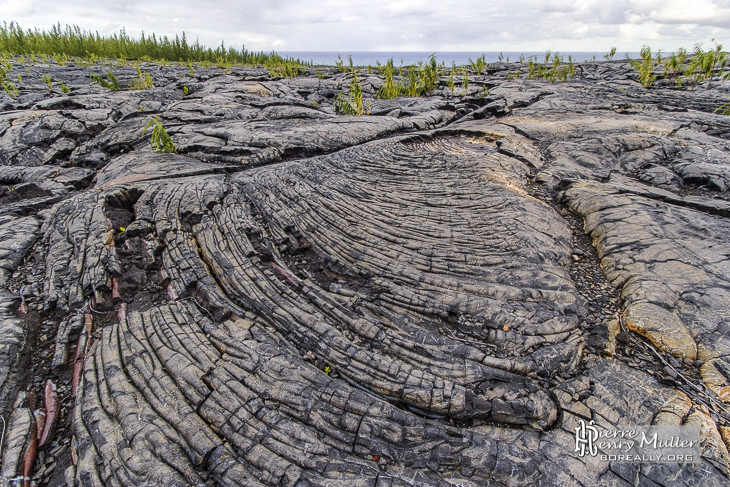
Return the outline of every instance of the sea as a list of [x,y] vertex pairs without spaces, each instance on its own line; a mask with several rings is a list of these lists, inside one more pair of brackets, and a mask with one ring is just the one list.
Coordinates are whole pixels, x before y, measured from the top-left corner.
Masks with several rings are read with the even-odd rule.
[[[393,59],[395,65],[414,65],[420,62],[426,63],[432,54],[436,57],[437,64],[450,66],[454,63],[458,66],[466,65],[484,55],[486,63],[507,62],[519,62],[521,58],[527,60],[532,55],[537,62],[545,62],[546,51],[520,52],[497,52],[493,51],[483,52],[425,51],[324,51],[318,52],[296,51],[277,51],[278,55],[314,65],[333,66],[341,59],[347,66],[351,55],[354,66],[376,66],[378,62],[382,65],[386,64],[389,59]],[[556,52],[551,54],[559,54],[567,63],[570,55],[574,62],[579,62],[595,60],[600,61],[605,60],[606,52]],[[613,58],[615,60],[624,59],[627,53],[633,58],[639,57],[639,53],[616,52]]]

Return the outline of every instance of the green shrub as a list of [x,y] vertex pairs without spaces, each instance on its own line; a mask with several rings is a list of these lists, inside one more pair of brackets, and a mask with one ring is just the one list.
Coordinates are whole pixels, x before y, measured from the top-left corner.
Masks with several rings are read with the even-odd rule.
[[364,115],[364,110],[362,98],[362,89],[356,74],[354,74],[350,85],[350,93],[349,97],[345,97],[343,93],[339,93],[336,97],[335,102],[335,108],[338,113],[349,115]]
[[230,60],[222,56],[218,56],[216,59],[216,66],[222,69],[226,69],[227,73],[230,74],[233,66],[234,65],[233,61]]
[[573,77],[576,73],[574,60],[569,56],[567,65],[564,64],[564,58],[558,53],[553,53],[548,50],[545,55],[543,64],[536,63],[535,56],[528,58],[528,79],[541,78],[551,82],[560,81],[567,81],[568,77]]
[[476,75],[480,75],[482,71],[486,65],[486,60],[485,55],[481,55],[483,56],[477,58],[475,62],[471,60],[473,59],[469,58],[469,62],[471,66],[472,69]]
[[273,65],[269,65],[269,73],[271,77],[280,77],[293,78],[306,73],[306,68],[295,61],[288,61],[282,60]]
[[378,92],[378,97],[381,99],[392,99],[401,96],[403,89],[401,85],[396,83],[395,82],[393,77],[395,73],[393,60],[391,57],[387,62],[384,68],[384,83]]
[[693,88],[701,82],[706,82],[708,89],[712,88],[715,81],[715,71],[722,71],[726,66],[728,62],[727,53],[722,51],[722,45],[715,44],[715,48],[706,52],[702,51],[701,44],[697,44],[694,49],[694,53],[685,71],[685,75],[689,79],[689,83]]
[[152,132],[150,140],[152,148],[156,152],[174,153],[176,149],[171,138],[165,129],[157,116],[148,121],[148,123],[143,132],[143,136],[147,131],[148,129],[152,128]]
[[129,89],[136,90],[144,90],[154,88],[153,79],[149,73],[143,73],[138,66],[136,70],[138,74],[138,78],[135,79],[128,85]]
[[423,89],[423,85],[419,86],[419,82],[421,79],[419,75],[419,70],[413,66],[408,69],[407,75],[408,83],[406,87],[406,96],[411,97],[418,97]]
[[681,48],[675,53],[673,53],[664,60],[664,67],[667,78],[670,83],[678,87],[682,86],[681,76],[687,55],[687,49]]
[[565,65],[555,69],[556,78],[560,81],[564,82],[567,81],[568,77],[568,69]]
[[69,56],[65,54],[61,53],[62,54],[54,53],[53,52],[52,58],[61,66],[66,66],[66,65],[69,60]]
[[347,69],[345,68],[343,60],[342,60],[340,55],[338,54],[336,63],[336,67],[339,71],[343,73],[347,71]]
[[93,72],[91,72],[90,76],[92,80],[100,86],[107,89],[114,91],[120,90],[118,80],[114,74],[109,70],[107,74],[109,81],[106,80],[101,76]]
[[421,69],[419,69],[422,81],[422,93],[425,95],[430,95],[437,86],[438,82],[438,66],[435,57],[435,53],[430,55],[428,63]]
[[2,85],[2,88],[5,93],[14,98],[16,98],[19,96],[19,92],[15,84],[7,79],[7,73],[10,69],[5,66],[0,66],[0,85]]
[[641,60],[630,60],[630,62],[634,68],[638,71],[639,75],[638,80],[645,88],[653,85],[657,77],[653,70],[654,62],[652,56],[650,46],[642,46],[640,53]]

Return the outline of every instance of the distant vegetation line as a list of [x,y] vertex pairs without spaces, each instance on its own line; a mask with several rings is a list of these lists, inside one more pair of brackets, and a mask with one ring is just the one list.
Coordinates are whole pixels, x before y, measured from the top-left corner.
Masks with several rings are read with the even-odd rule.
[[158,61],[228,63],[251,65],[275,65],[287,61],[302,65],[308,64],[292,59],[286,59],[275,52],[250,52],[243,47],[239,50],[232,47],[226,48],[222,41],[221,46],[214,49],[201,45],[196,38],[193,43],[189,43],[184,32],[172,38],[165,35],[159,36],[153,33],[149,35],[142,34],[138,39],[128,36],[123,28],[109,36],[103,36],[96,32],[83,30],[77,25],[61,27],[60,23],[47,30],[37,28],[24,30],[15,22],[4,22],[0,27],[0,51],[16,54],[60,54],[85,58],[91,56]]
[[[222,44],[214,49],[202,45],[197,41],[188,43],[185,33],[173,37],[141,34],[139,38],[129,37],[124,29],[107,36],[81,29],[78,25],[61,27],[60,22],[47,31],[39,28],[24,30],[15,22],[0,24],[0,89],[15,99],[20,95],[22,74],[10,75],[15,63],[25,66],[39,62],[49,64],[51,58],[62,67],[71,61],[80,66],[109,66],[106,77],[91,71],[92,81],[110,90],[122,89],[113,71],[116,67],[125,66],[131,61],[139,77],[127,85],[129,89],[141,90],[155,87],[152,75],[141,70],[141,61],[153,61],[166,66],[173,62],[188,68],[191,77],[195,76],[195,68],[209,69],[213,65],[230,73],[233,66],[264,66],[272,78],[285,77],[289,78],[313,72],[320,79],[326,75],[310,63],[283,57],[275,52],[249,52],[243,45],[240,50]],[[541,63],[536,55],[520,56],[518,62],[511,62],[500,53],[498,63],[488,63],[484,54],[466,65],[448,67],[431,55],[426,63],[420,61],[414,65],[395,67],[392,57],[384,66],[377,60],[375,66],[367,66],[367,72],[384,76],[384,84],[378,91],[378,98],[430,96],[437,88],[446,86],[453,95],[459,84],[463,87],[462,96],[469,94],[469,78],[471,74],[479,76],[496,66],[494,72],[507,70],[506,79],[526,78],[565,82],[577,75],[576,61],[569,55],[567,61],[559,53],[547,51]],[[730,81],[730,55],[713,39],[714,46],[704,51],[701,44],[696,44],[691,52],[683,48],[669,54],[659,51],[653,54],[649,46],[642,46],[639,59],[626,58],[637,73],[635,80],[648,89],[658,80],[669,86],[694,89],[701,85],[709,89],[721,82]],[[335,105],[338,112],[353,115],[369,113],[369,106],[363,106],[362,91],[358,78],[362,72],[349,55],[347,65],[339,55],[334,68],[343,73],[351,73],[349,95],[344,91],[338,95]],[[719,107],[716,111],[724,115],[730,115],[730,102]],[[612,61],[618,49],[614,47],[602,57],[607,61]],[[44,74],[43,80],[52,91],[53,83],[48,74]],[[476,96],[484,97],[490,94],[483,86]],[[63,83],[57,83],[63,94],[71,90]]]

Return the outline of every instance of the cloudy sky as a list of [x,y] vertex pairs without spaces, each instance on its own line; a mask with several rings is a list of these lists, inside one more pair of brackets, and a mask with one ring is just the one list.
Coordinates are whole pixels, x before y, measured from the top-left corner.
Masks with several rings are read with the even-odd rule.
[[72,24],[107,35],[124,27],[127,33],[136,37],[142,32],[172,35],[185,31],[189,40],[199,39],[202,44],[215,47],[223,40],[226,46],[245,47],[250,50],[309,51],[539,51],[545,50],[606,52],[614,45],[620,51],[638,51],[644,44],[667,51],[682,47],[691,48],[698,42],[709,48],[713,38],[730,49],[730,0],[462,0],[455,2],[432,0],[370,0],[356,3],[337,0],[271,0],[267,1],[225,0],[210,3],[198,0],[100,0],[93,2],[78,0],[0,0],[0,19],[9,22],[14,20],[24,28],[48,28],[55,23]]

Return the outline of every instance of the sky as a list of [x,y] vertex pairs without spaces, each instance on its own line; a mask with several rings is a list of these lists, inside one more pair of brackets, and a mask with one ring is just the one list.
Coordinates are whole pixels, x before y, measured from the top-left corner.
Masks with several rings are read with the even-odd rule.
[[713,46],[712,39],[730,49],[730,0],[462,0],[455,2],[432,0],[369,0],[365,2],[349,2],[342,0],[250,0],[206,2],[198,0],[98,0],[92,3],[85,0],[0,0],[0,20],[15,21],[23,28],[49,28],[55,23],[72,24],[107,35],[124,28],[128,35],[136,37],[142,32],[173,36],[184,31],[189,42],[197,38],[203,46],[216,47],[223,41],[226,47],[245,48],[251,51],[496,51],[554,51],[605,52],[614,46],[620,51],[636,52],[644,45],[667,52],[683,47],[690,49],[698,42],[706,49]]

